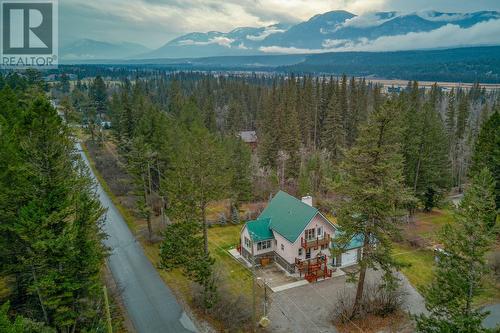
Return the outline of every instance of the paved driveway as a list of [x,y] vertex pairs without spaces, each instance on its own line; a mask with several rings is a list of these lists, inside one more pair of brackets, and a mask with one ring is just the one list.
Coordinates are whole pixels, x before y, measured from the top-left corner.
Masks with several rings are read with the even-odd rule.
[[483,323],[485,327],[490,328],[494,328],[498,325],[500,325],[500,302],[499,304],[495,304],[491,305],[485,307],[485,310],[490,312],[489,316],[485,319]]
[[[196,328],[176,300],[170,289],[165,284],[151,263],[144,254],[143,250],[134,237],[120,214],[96,179],[98,186],[97,190],[101,203],[107,210],[104,230],[108,236],[104,243],[113,250],[107,261],[117,285],[122,289],[122,295],[126,309],[138,333],[183,333],[196,332]],[[90,164],[78,143],[77,148],[86,164]]]
[[[318,282],[272,294],[269,315],[271,322],[269,332],[298,333],[316,333],[337,332],[332,322],[332,313],[337,303],[337,292],[345,287],[354,295],[356,285],[351,283],[346,283],[346,277],[342,276],[328,280]],[[424,301],[418,292],[413,288],[405,277],[401,274],[402,283],[402,287],[407,294],[405,308],[415,315],[425,311]],[[367,284],[380,278],[380,273],[369,271],[367,275]]]

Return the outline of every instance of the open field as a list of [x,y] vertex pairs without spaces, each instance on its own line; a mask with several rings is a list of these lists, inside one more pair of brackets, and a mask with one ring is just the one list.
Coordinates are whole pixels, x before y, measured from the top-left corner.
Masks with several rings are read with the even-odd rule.
[[[401,270],[409,280],[411,284],[421,292],[432,281],[433,275],[434,255],[432,246],[439,244],[438,233],[446,223],[453,223],[452,212],[448,210],[442,210],[436,209],[429,213],[417,213],[413,222],[405,226],[402,233],[404,241],[394,244],[394,255],[398,260],[409,265]],[[477,297],[476,304],[481,305],[500,301],[500,282],[493,276],[488,276],[485,280],[485,287],[481,295]],[[500,251],[500,248],[497,244],[493,251]]]

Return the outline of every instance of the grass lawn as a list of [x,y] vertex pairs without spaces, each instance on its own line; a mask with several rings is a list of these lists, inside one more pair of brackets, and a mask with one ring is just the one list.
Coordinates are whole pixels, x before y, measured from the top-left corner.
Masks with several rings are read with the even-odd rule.
[[[415,249],[405,243],[396,243],[394,246],[394,255],[403,262],[412,266],[402,269],[403,273],[407,276],[411,283],[419,290],[424,286],[430,283],[432,279],[434,260],[433,251],[429,249]],[[453,223],[452,211],[445,209],[435,209],[430,213],[421,212],[416,214],[415,219],[415,223],[408,224],[403,233],[406,237],[411,238],[419,236],[435,243],[439,243],[438,238],[438,232],[448,223]],[[484,290],[481,295],[477,297],[476,301],[478,305],[500,300],[500,286],[492,275],[485,278]]]
[[403,263],[411,265],[402,269],[402,271],[409,280],[412,285],[420,291],[421,291],[423,287],[427,285],[432,281],[433,273],[434,256],[432,250],[420,249],[415,249],[403,244],[394,244],[393,256]]
[[404,226],[403,230],[403,234],[409,239],[415,239],[417,236],[424,239],[431,243],[439,243],[438,236],[439,231],[448,223],[453,223],[452,211],[446,210],[435,209],[429,213],[421,212],[417,213],[414,217],[414,222],[408,224]]
[[12,280],[7,277],[0,277],[0,300],[2,301],[8,297],[11,293],[11,284]]
[[239,242],[240,232],[243,226],[229,224],[225,226],[216,226],[209,229],[209,248],[212,255],[216,260],[216,263],[219,269],[219,273],[223,279],[223,283],[235,294],[250,297],[252,290],[252,283],[251,272],[245,267],[234,259],[228,252],[229,249],[234,248]]

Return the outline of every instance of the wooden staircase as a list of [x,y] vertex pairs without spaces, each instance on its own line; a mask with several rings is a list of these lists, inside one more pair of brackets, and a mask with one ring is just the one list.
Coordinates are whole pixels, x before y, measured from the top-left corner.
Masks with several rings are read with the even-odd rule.
[[324,279],[332,277],[332,270],[328,268],[326,255],[322,255],[313,259],[301,260],[297,258],[295,260],[295,264],[299,272],[300,277],[304,273],[304,278],[310,283],[319,281],[317,279]]

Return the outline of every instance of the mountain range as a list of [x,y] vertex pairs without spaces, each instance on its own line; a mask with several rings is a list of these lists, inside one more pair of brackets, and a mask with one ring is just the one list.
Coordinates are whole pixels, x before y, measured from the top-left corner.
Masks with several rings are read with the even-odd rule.
[[79,41],[62,50],[63,60],[86,59],[131,59],[194,58],[204,57],[279,54],[309,54],[342,51],[385,51],[446,48],[463,46],[496,45],[500,44],[500,13],[495,11],[484,11],[469,13],[448,13],[429,11],[409,13],[387,12],[379,12],[356,15],[346,11],[333,11],[314,16],[308,20],[294,25],[276,24],[265,27],[241,27],[226,33],[216,31],[191,33],[175,38],[156,50],[149,51],[141,45],[130,43],[113,44],[89,40]]
[[60,52],[61,58],[65,61],[83,60],[104,59],[122,59],[132,57],[152,51],[141,44],[127,42],[117,43],[113,43],[93,40],[91,39],[81,39],[61,47]]

